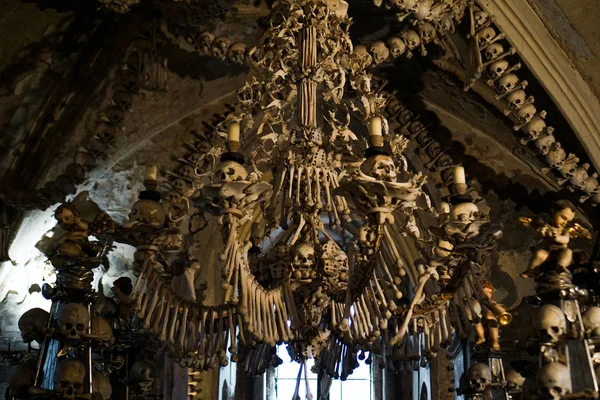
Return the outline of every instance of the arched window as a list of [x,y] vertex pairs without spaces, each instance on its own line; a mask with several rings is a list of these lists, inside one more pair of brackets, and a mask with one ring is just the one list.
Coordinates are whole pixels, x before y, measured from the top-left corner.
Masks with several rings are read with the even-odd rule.
[[[316,400],[339,400],[353,398],[364,400],[369,400],[374,399],[373,392],[372,375],[371,366],[359,360],[360,365],[345,381],[339,380],[331,380],[325,376],[320,376],[313,370],[314,360],[310,359],[308,363],[308,382],[311,392]],[[296,386],[300,364],[291,361],[285,346],[279,346],[277,350],[278,356],[284,361],[281,365],[275,369],[274,380],[274,392],[266,395],[266,400],[287,400],[292,399]],[[300,398],[306,398],[306,385],[303,372],[302,379],[300,383],[299,392]]]

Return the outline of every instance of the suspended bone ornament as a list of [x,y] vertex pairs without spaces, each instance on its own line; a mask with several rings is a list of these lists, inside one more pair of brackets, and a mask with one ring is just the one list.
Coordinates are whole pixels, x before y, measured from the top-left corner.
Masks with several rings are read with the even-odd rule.
[[[275,1],[268,28],[259,44],[243,54],[250,67],[247,83],[240,89],[232,114],[214,127],[215,135],[197,133],[191,154],[177,160],[181,165],[168,174],[173,190],[164,203],[146,198],[135,204],[127,229],[145,228],[136,255],[136,272],[140,275],[130,298],[144,329],[150,330],[182,365],[201,370],[227,364],[226,351],[248,371],[263,372],[272,347],[281,342],[288,343],[293,359],[304,365],[308,357],[315,357],[332,376],[347,377],[355,367],[358,347],[382,356],[382,363],[392,368],[396,358],[408,360],[412,367],[427,364],[448,343],[455,331],[466,337],[471,325],[463,316],[474,307],[463,299],[476,298],[477,277],[473,273],[498,232],[488,228],[485,206],[457,203],[440,224],[437,254],[413,266],[407,237],[417,237],[419,243],[429,243],[414,213],[432,213],[431,203],[423,191],[425,174],[412,172],[404,153],[411,137],[435,159],[442,151],[424,126],[412,120],[415,115],[401,104],[391,103],[387,109],[406,131],[406,137],[393,133],[384,116],[389,95],[383,93],[380,83],[364,70],[373,64],[436,40],[438,22],[450,17],[452,23],[465,9],[454,4],[417,1],[409,9],[399,1],[393,5],[414,14],[421,25],[405,32],[398,41],[378,42],[371,47],[351,45],[345,1]],[[222,246],[216,262],[222,271],[221,302],[213,306],[190,301],[171,290],[169,282],[177,255],[166,251],[166,244],[177,239],[170,227],[173,204],[185,200],[193,192],[192,203],[221,226]],[[242,47],[205,33],[203,38],[218,57],[242,57]],[[370,128],[367,150],[361,133],[349,130],[351,119],[359,118]],[[183,260],[191,272],[192,259]],[[453,165],[447,157],[442,164]],[[352,97],[344,91],[352,87]]]

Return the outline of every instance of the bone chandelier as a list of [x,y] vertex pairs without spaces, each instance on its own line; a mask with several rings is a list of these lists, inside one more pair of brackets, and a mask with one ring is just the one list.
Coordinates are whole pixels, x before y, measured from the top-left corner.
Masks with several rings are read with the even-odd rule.
[[[404,154],[409,140],[390,133],[383,112],[388,98],[372,87],[372,77],[366,70],[371,62],[369,53],[354,51],[348,30],[351,23],[344,0],[325,1],[279,1],[274,4],[266,34],[246,56],[251,68],[248,80],[239,91],[236,111],[216,127],[219,134],[199,163],[193,175],[200,180],[199,191],[174,181],[179,193],[170,193],[165,204],[171,224],[186,213],[187,197],[201,211],[218,217],[224,246],[219,258],[222,263],[223,305],[212,307],[186,301],[173,294],[163,298],[165,272],[152,257],[164,247],[165,230],[161,228],[139,248],[141,273],[132,294],[140,320],[171,347],[171,351],[182,364],[203,369],[228,363],[226,353],[228,338],[233,361],[242,361],[250,374],[265,372],[273,345],[286,343],[292,358],[302,364],[312,356],[330,376],[346,378],[367,353],[381,358],[379,364],[397,370],[429,362],[457,331],[463,335],[471,329],[469,315],[477,315],[477,297],[484,295],[479,282],[486,251],[490,251],[501,231],[490,226],[466,192],[464,169],[456,167],[455,194],[438,215],[423,190],[425,175],[411,172]],[[133,208],[131,230],[138,224],[163,227],[164,215],[146,203]],[[440,223],[435,229],[424,231],[417,225],[417,213],[428,214]],[[349,127],[358,120],[368,127],[368,141]],[[415,242],[424,259],[405,263]],[[153,193],[156,178],[151,175],[147,193]],[[497,347],[497,330],[491,345]]]
[[[489,223],[468,192],[463,167],[456,166],[453,193],[436,213],[424,191],[425,175],[411,172],[404,154],[409,140],[390,132],[383,111],[388,100],[367,71],[372,56],[352,46],[348,30],[351,23],[344,0],[275,1],[270,18],[270,25],[259,44],[244,55],[251,68],[247,82],[239,91],[237,108],[217,129],[205,152],[171,174],[174,189],[163,201],[157,189],[156,168],[150,167],[139,201],[133,206],[128,223],[117,227],[104,213],[88,224],[70,203],[59,207],[55,216],[66,233],[55,240],[48,257],[57,271],[56,286],[44,285],[44,296],[54,302],[46,328],[34,329],[43,344],[34,385],[35,394],[61,393],[64,398],[78,398],[82,392],[93,393],[101,380],[91,378],[93,351],[112,345],[116,336],[118,352],[130,346],[132,334],[158,339],[177,362],[194,370],[228,365],[227,350],[251,374],[260,374],[277,359],[271,359],[274,345],[286,343],[292,358],[301,364],[299,378],[308,358],[315,358],[318,367],[332,377],[346,379],[364,356],[393,371],[407,371],[426,365],[457,334],[466,338],[474,324],[480,346],[487,341],[490,348],[498,350],[498,327],[490,323],[487,336],[479,320],[483,305],[488,321],[496,316],[501,325],[511,321],[501,305],[492,302],[490,284],[482,284],[486,254],[493,249],[501,231]],[[104,247],[101,242],[107,238],[136,246],[134,269],[139,277],[133,288],[118,287],[119,313],[111,328],[101,315],[90,318],[91,304],[99,302],[91,287],[92,269],[98,266]],[[221,304],[209,305],[194,296],[193,277],[203,266],[193,242],[197,229],[180,230],[192,203],[198,210],[190,219],[206,214],[221,226],[223,246],[213,268],[221,267],[223,292]],[[131,377],[140,377],[137,388],[141,395],[148,394],[148,360],[138,359],[132,366]],[[170,283],[179,269],[190,290],[175,291]],[[437,221],[434,227],[423,229],[417,220]],[[368,141],[354,128],[368,125]],[[24,328],[36,319],[35,312],[23,320]],[[129,321],[127,307],[135,311],[136,319]],[[193,185],[178,177],[194,177]],[[88,240],[92,234],[101,241]]]

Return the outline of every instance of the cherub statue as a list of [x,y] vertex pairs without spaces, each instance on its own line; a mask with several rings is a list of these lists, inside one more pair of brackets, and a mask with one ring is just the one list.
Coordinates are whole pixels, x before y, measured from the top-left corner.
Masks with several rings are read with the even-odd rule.
[[552,256],[555,261],[557,267],[566,270],[572,264],[573,258],[573,251],[567,247],[571,238],[582,237],[591,239],[591,233],[577,223],[572,223],[575,213],[567,201],[558,201],[553,205],[551,222],[548,224],[538,218],[523,217],[519,219],[524,226],[531,227],[542,234],[543,238],[542,242],[535,248],[527,270],[520,275],[526,279],[535,276],[537,268],[543,264]]
[[[502,319],[502,323],[506,325],[511,322],[512,317],[506,311],[504,306],[494,301],[493,296],[495,289],[491,282],[486,280],[482,282],[482,290],[484,297],[481,302],[482,310],[482,321],[481,321],[475,325],[477,336],[476,344],[479,345],[488,341],[492,350],[496,351],[500,351],[499,336],[499,327],[501,323],[499,322],[498,317]],[[487,338],[486,335],[485,328],[487,328]]]
[[54,215],[59,225],[66,233],[59,237],[54,243],[49,257],[56,268],[61,268],[65,266],[78,264],[79,263],[94,260],[93,263],[99,262],[98,257],[102,247],[98,242],[90,242],[87,236],[98,234],[114,228],[114,222],[106,213],[101,213],[96,217],[92,223],[86,222],[72,203],[67,202],[58,207]]

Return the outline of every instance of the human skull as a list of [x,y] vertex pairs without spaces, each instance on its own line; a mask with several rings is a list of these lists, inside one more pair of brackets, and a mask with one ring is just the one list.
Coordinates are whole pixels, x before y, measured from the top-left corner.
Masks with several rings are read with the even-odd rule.
[[200,35],[200,39],[198,45],[197,45],[199,49],[202,53],[209,53],[212,44],[215,39],[215,35],[210,32],[204,32]]
[[231,160],[227,160],[220,163],[217,167],[214,174],[217,183],[228,183],[245,180],[248,176],[248,172],[246,168],[238,162]]
[[92,381],[93,392],[94,394],[98,393],[101,400],[109,400],[112,395],[112,387],[108,378],[103,374],[99,372],[94,371],[92,378],[93,382]]
[[490,45],[485,49],[485,56],[488,61],[490,61],[494,60],[504,53],[504,49],[501,43],[494,43]]
[[62,305],[59,311],[57,319],[60,331],[65,338],[72,340],[80,339],[83,335],[87,333],[90,318],[87,307],[79,303],[68,303],[63,305]]
[[421,21],[424,20],[428,20],[431,18],[432,10],[432,0],[421,0],[421,1],[418,5],[417,4],[414,13],[416,19]]
[[391,157],[386,155],[380,154],[368,158],[363,162],[361,166],[361,170],[364,174],[375,178],[379,180],[390,182],[394,181],[396,177],[396,168],[393,161]]
[[108,108],[106,112],[106,116],[111,124],[118,125],[120,125],[123,121],[125,117],[125,115],[123,111],[120,107],[114,106],[112,106]]
[[508,74],[506,75],[501,77],[498,81],[498,86],[501,92],[506,93],[511,91],[515,89],[519,83],[519,78],[514,74]]
[[134,99],[132,93],[125,91],[118,91],[113,94],[113,98],[112,99],[115,104],[120,107],[123,111],[127,111],[130,110]]
[[553,305],[546,304],[541,306],[536,313],[534,319],[534,326],[538,333],[539,338],[542,342],[557,343],[566,331],[566,319],[564,314],[561,309]]
[[404,125],[414,118],[414,114],[410,109],[406,108],[405,109],[401,111],[397,118],[398,122],[402,125]]
[[212,42],[211,47],[211,51],[214,56],[222,60],[225,60],[228,53],[228,50],[231,44],[230,38],[224,37],[218,37]]
[[247,51],[247,48],[245,44],[240,42],[238,42],[231,45],[228,50],[228,56],[231,61],[240,64],[244,64],[246,55]]
[[569,368],[563,364],[559,363],[548,363],[539,370],[537,376],[538,386],[539,384],[538,392],[546,399],[560,400],[565,395],[571,393],[572,390],[571,385],[571,378]]
[[421,25],[421,37],[424,44],[427,44],[431,42],[435,39],[436,35],[436,30],[434,26],[430,23],[428,22],[422,22]]
[[538,138],[535,142],[535,146],[539,149],[541,154],[543,155],[547,155],[552,147],[553,144],[556,143],[555,137],[551,134],[547,134]]
[[515,369],[508,367],[505,372],[505,378],[508,384],[507,388],[508,388],[509,392],[522,392],[525,381],[525,378],[518,372]]
[[370,55],[366,46],[364,45],[358,45],[354,47],[354,53],[357,58],[359,63],[364,67],[369,66],[373,63],[373,59],[371,55]]
[[483,47],[490,43],[496,36],[496,32],[493,28],[488,26],[482,29],[477,33],[478,41],[480,47]]
[[491,370],[487,364],[481,363],[475,363],[469,368],[468,372],[468,376],[469,384],[475,393],[484,393],[492,382],[492,375]]
[[315,259],[315,250],[313,246],[306,243],[297,243],[292,249],[292,264],[295,270],[294,273],[295,277],[305,279],[310,278],[311,270],[313,266]]
[[18,326],[20,331],[23,342],[29,343],[35,340],[41,345],[43,343],[49,319],[49,313],[41,308],[34,308],[25,312],[20,318],[18,322]]
[[116,137],[120,129],[116,126],[105,122],[100,122],[95,129],[95,133],[99,139],[106,143],[113,144]]
[[573,175],[569,181],[572,186],[577,189],[582,190],[585,188],[585,184],[588,177],[589,176],[587,171],[589,168],[589,164],[585,163],[581,167],[577,168]]
[[390,0],[391,4],[392,4],[406,11],[414,11],[416,10],[418,6],[419,0]]
[[394,116],[398,114],[404,109],[404,105],[398,99],[394,97],[388,103],[386,108],[387,108],[388,113],[392,116]]
[[63,399],[75,400],[83,391],[83,384],[86,372],[85,366],[81,362],[74,360],[62,360],[57,364],[54,378],[55,386],[55,390],[60,393]]
[[376,41],[371,44],[370,51],[372,55],[374,65],[378,65],[385,61],[389,58],[390,52],[386,45],[383,41]]
[[592,306],[583,314],[582,318],[582,322],[586,331],[590,336],[595,337],[600,337],[600,307]]
[[484,25],[487,21],[489,16],[487,12],[482,11],[478,11],[474,13],[475,27],[477,29],[478,29]]
[[406,50],[406,43],[400,38],[396,37],[392,37],[388,39],[387,44],[389,48],[390,52],[392,58],[396,58],[404,54]]
[[188,190],[189,191],[190,187],[189,183],[184,179],[182,178],[178,178],[170,182],[171,186],[177,191],[182,194],[187,194]]
[[543,118],[538,117],[529,122],[523,129],[532,140],[537,139],[546,129],[546,124]]
[[523,89],[519,89],[512,92],[507,96],[507,100],[509,105],[511,109],[516,110],[517,110],[523,106],[526,100],[526,93]]
[[[528,123],[532,118],[536,115],[537,111],[536,107],[533,104],[529,103],[520,108],[516,113],[516,115],[520,122],[524,124]],[[512,75],[511,73],[510,75],[506,75],[508,76]],[[503,78],[500,79],[504,79],[504,76]],[[517,80],[518,82],[518,77]]]
[[566,153],[559,142],[555,142],[555,143],[551,145],[550,151],[548,153],[545,158],[546,161],[552,168],[560,170],[562,167],[566,158]]
[[453,206],[450,211],[450,215],[451,221],[460,222],[460,223],[469,224],[479,219],[480,213],[478,207],[474,203],[470,202],[463,202],[465,203],[460,203]]
[[114,340],[112,328],[109,322],[105,319],[101,317],[97,316],[91,318],[91,337],[97,340],[104,342],[113,342]]
[[563,176],[568,177],[572,177],[577,169],[578,165],[579,159],[571,154],[569,156],[562,166],[560,170],[560,172]]
[[147,199],[139,199],[132,207],[129,217],[130,222],[137,222],[158,227],[163,225],[165,220],[165,212],[163,206],[159,203],[153,200]]
[[155,370],[154,366],[150,361],[144,360],[140,360],[133,364],[130,373],[132,380],[136,383],[139,388],[141,393],[144,394],[151,390],[154,383],[155,375]]
[[437,28],[438,32],[439,35],[443,36],[449,33],[453,33],[454,31],[454,23],[452,19],[449,15],[444,15],[437,24]]
[[420,46],[421,42],[421,38],[420,38],[418,33],[413,30],[407,29],[409,30],[404,30],[401,34],[402,39],[404,39],[409,50],[413,50]]
[[582,190],[589,196],[591,196],[597,193],[599,193],[600,188],[598,178],[598,174],[594,171],[585,181],[584,186]]
[[493,79],[497,79],[501,77],[506,71],[509,67],[509,63],[505,60],[498,60],[490,65],[488,68],[488,71],[490,75]]

